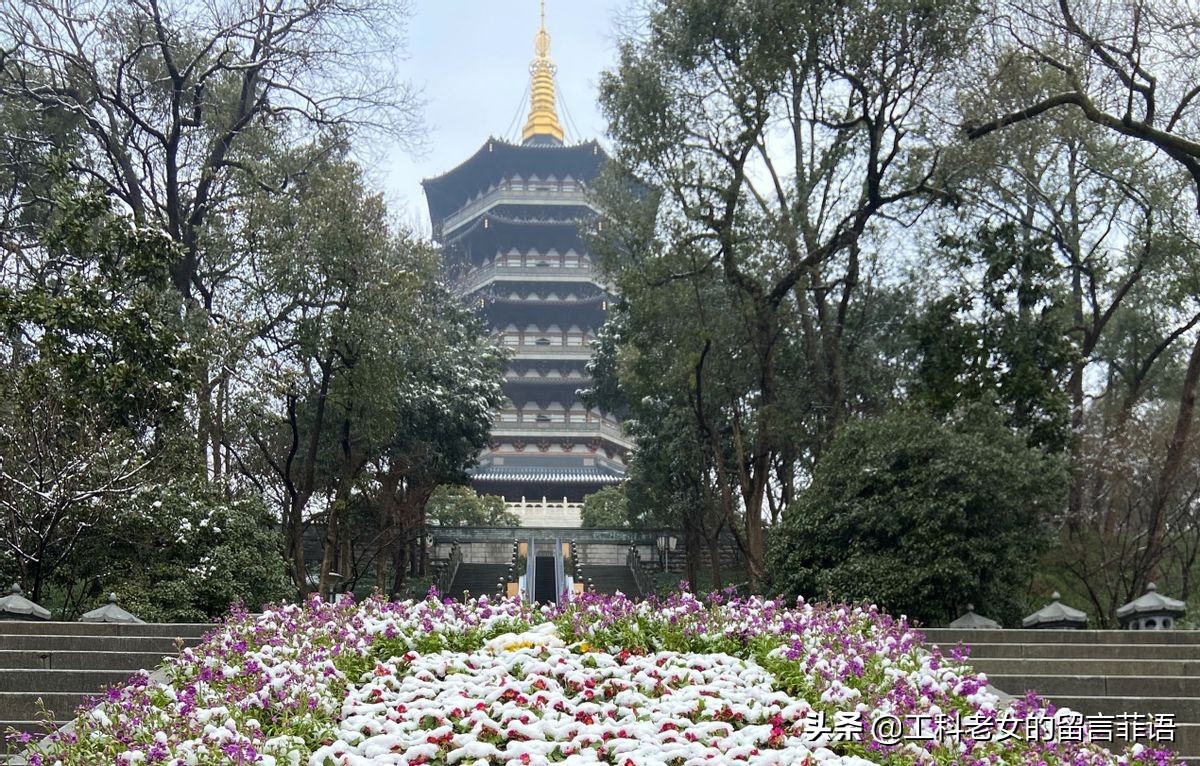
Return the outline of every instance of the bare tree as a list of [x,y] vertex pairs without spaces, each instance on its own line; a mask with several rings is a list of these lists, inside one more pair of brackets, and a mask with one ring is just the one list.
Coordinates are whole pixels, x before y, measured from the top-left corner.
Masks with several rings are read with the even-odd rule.
[[1088,120],[1155,147],[1183,166],[1195,185],[1200,210],[1200,10],[1188,0],[1143,0],[1085,3],[1060,0],[1050,5],[1022,0],[998,0],[989,28],[999,58],[992,77],[1006,79],[1011,68],[1026,69],[1031,63],[1045,74],[1020,108],[966,126],[968,137],[976,138],[1058,108],[1077,108]]
[[[395,69],[410,8],[409,0],[216,0],[201,3],[163,0],[32,0],[0,5],[0,100],[36,114],[56,112],[76,120],[83,147],[65,157],[71,171],[99,183],[121,202],[138,223],[162,227],[181,246],[170,276],[199,328],[207,328],[214,311],[214,291],[222,278],[221,266],[208,256],[206,237],[219,216],[232,211],[238,190],[253,186],[268,190],[286,186],[291,168],[261,161],[273,146],[287,146],[322,134],[338,140],[364,128],[383,132],[412,147],[418,138],[421,101],[410,85],[399,81]],[[213,393],[225,379],[205,368],[201,373],[197,404],[198,431],[216,471],[220,470],[221,440],[212,405]]]
[[44,395],[24,399],[0,420],[0,545],[16,562],[21,579],[29,584],[32,599],[38,601],[49,578],[74,553],[76,546],[105,515],[112,513],[114,500],[132,495],[148,481],[150,461],[143,446],[130,433],[114,439],[112,432],[99,425],[100,416],[80,418],[57,397]]
[[[974,139],[1062,108],[1076,108],[1087,120],[1142,143],[1149,152],[1160,151],[1181,166],[1191,179],[1200,213],[1200,13],[1194,4],[1177,0],[1104,1],[1086,4],[1060,0],[1050,7],[1024,0],[998,0],[988,27],[997,64],[985,88],[1011,78],[1012,70],[1038,72],[1021,108],[964,123],[967,135]],[[1157,577],[1167,525],[1167,510],[1178,484],[1194,422],[1197,387],[1200,382],[1200,335],[1195,336],[1181,390],[1175,423],[1168,440],[1146,517],[1149,531],[1144,550],[1145,570]]]

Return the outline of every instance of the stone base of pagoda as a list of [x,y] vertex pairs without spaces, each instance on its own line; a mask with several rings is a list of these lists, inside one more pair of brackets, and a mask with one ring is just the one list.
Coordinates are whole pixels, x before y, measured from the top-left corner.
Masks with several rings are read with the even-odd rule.
[[543,498],[538,500],[526,499],[519,501],[506,503],[506,508],[520,519],[522,527],[533,528],[580,528],[582,524],[581,516],[582,504],[569,502],[563,500],[555,501]]

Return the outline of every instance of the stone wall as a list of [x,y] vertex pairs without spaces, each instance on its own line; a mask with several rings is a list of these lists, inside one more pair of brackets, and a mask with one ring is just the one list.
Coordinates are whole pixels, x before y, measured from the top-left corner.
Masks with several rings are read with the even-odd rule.
[[[592,543],[578,545],[580,563],[586,566],[610,566],[625,565],[629,546],[625,544],[613,544]],[[648,564],[655,560],[656,553],[653,545],[639,545],[638,550],[642,560]]]
[[512,502],[506,504],[506,509],[516,515],[520,520],[521,526],[525,528],[580,528],[582,523],[581,518],[582,505],[577,503],[569,503],[565,501],[556,503],[543,501],[544,502]]

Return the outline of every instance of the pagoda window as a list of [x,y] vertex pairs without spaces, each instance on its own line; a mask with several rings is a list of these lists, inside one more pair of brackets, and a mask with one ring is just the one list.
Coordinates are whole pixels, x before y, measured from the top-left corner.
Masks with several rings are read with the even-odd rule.
[[574,253],[569,251],[563,258],[563,268],[578,268],[580,264],[578,256]]
[[519,415],[517,411],[507,410],[500,413],[500,421],[507,423],[514,423],[519,421]]
[[552,345],[551,339],[543,336],[536,339],[533,345],[540,346],[548,346]]
[[538,423],[551,423],[551,417],[544,413],[538,413],[534,419]]

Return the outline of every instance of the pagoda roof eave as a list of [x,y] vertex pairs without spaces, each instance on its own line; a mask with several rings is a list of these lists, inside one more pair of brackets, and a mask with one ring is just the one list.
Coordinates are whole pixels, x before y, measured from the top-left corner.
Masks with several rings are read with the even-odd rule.
[[491,136],[476,152],[453,169],[422,181],[432,222],[436,225],[462,206],[467,198],[504,176],[506,172],[538,172],[537,161],[552,158],[553,167],[544,169],[547,171],[561,167],[561,171],[586,179],[593,177],[607,156],[596,140],[570,145],[538,144],[514,144]]

